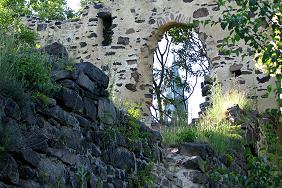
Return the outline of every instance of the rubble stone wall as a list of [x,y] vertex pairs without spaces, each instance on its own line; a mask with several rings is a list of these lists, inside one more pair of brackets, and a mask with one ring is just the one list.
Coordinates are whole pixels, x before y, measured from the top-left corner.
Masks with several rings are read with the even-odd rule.
[[[162,37],[163,33],[172,27],[187,23],[191,23],[192,20],[215,19],[224,11],[219,9],[214,0],[112,0],[102,4],[93,4],[86,7],[81,15],[79,19],[63,21],[49,21],[41,22],[37,17],[29,17],[25,19],[27,25],[39,33],[39,40],[42,45],[50,44],[57,41],[65,46],[70,54],[78,62],[90,62],[107,72],[110,78],[110,89],[114,96],[134,102],[141,102],[143,105],[143,115],[149,117],[149,107],[152,101],[152,76],[153,58],[154,50],[158,42]],[[226,34],[219,26],[201,26],[198,30],[201,39],[207,51],[211,69],[210,76],[216,76],[226,90],[235,86],[247,91],[252,98],[256,101],[258,110],[262,111],[267,108],[275,107],[274,95],[266,98],[267,89],[267,85],[274,84],[275,79],[267,76],[255,68],[252,56],[248,57],[243,60],[239,57],[222,55],[217,48]],[[241,75],[235,76],[234,71],[239,71]]]

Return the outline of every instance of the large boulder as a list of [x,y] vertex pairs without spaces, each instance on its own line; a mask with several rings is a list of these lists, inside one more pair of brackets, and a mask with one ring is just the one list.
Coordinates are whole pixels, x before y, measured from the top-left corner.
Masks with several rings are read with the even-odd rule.
[[49,63],[51,64],[52,68],[52,70],[61,70],[62,68],[63,63],[60,61],[65,60],[69,59],[68,58],[68,53],[65,47],[61,44],[57,42],[55,42],[42,48],[41,51],[47,53],[49,56]]
[[109,83],[109,79],[107,75],[101,70],[92,64],[88,62],[83,62],[85,63],[80,63],[76,65],[76,67],[78,71],[78,73],[82,73],[81,72],[88,76],[93,82],[97,83],[97,84],[105,89],[107,88]]

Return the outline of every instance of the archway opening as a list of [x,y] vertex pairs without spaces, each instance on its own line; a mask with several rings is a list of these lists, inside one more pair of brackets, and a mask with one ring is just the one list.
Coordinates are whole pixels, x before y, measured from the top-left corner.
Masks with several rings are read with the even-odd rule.
[[152,125],[176,125],[180,123],[191,123],[193,119],[198,118],[199,113],[205,108],[200,104],[205,102],[204,93],[202,93],[204,78],[209,72],[209,64],[205,48],[196,29],[192,25],[178,24],[170,24],[165,27],[160,28],[160,31],[163,31],[163,35],[161,39],[158,43],[154,53],[153,76],[153,101],[150,109],[154,120]]

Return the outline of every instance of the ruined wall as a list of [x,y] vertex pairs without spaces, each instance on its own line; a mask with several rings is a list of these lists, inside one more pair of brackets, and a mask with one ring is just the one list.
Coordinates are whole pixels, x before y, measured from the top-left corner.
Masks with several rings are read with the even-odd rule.
[[[185,23],[190,23],[193,19],[200,20],[209,18],[216,19],[221,13],[214,0],[124,0],[114,0],[108,1],[105,5],[99,4],[94,4],[86,7],[79,20],[41,22],[37,18],[33,17],[26,19],[27,25],[35,30],[39,32],[39,39],[42,45],[45,45],[57,41],[66,46],[69,53],[79,62],[91,62],[109,73],[110,79],[113,87],[111,88],[114,95],[122,99],[127,99],[133,102],[142,102],[143,106],[144,116],[149,116],[149,109],[152,99],[152,77],[153,55],[155,47],[165,31],[174,26]],[[226,33],[221,30],[218,26],[198,28],[202,40],[207,50],[209,59],[211,66],[211,76],[216,75],[223,84],[223,88],[227,90],[235,85],[241,89],[246,89],[252,97],[256,100],[259,110],[262,111],[266,108],[275,106],[275,101],[272,96],[269,98],[265,98],[266,90],[267,85],[274,83],[274,79],[267,77],[255,68],[251,57],[245,58],[242,62],[241,57],[235,57],[225,56],[219,53],[217,47],[221,42]],[[232,72],[240,68],[242,75],[235,77]]]

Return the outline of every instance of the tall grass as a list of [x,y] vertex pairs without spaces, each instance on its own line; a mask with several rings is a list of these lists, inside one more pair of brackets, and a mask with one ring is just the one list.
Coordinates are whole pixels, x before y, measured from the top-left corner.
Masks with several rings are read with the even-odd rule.
[[18,101],[22,101],[27,95],[27,93],[33,94],[38,92],[49,95],[50,94],[58,88],[51,79],[51,66],[49,62],[46,54],[38,52],[32,48],[33,46],[28,43],[19,36],[18,33],[7,33],[0,29],[0,95],[12,98]]
[[13,98],[18,101],[22,100],[26,97],[24,89],[23,83],[18,80],[16,74],[16,69],[14,64],[10,63],[9,63],[13,58],[13,54],[18,52],[17,51],[15,45],[15,40],[13,36],[7,37],[0,29],[0,93],[1,95]]
[[184,124],[176,126],[171,127],[167,127],[161,128],[161,131],[165,145],[174,146],[184,142],[188,142],[207,143],[211,145],[214,150],[220,153],[227,152],[240,146],[240,144],[243,140],[240,134],[240,127],[238,126],[231,125],[231,123],[226,120],[227,109],[232,106],[238,104],[241,109],[247,110],[251,108],[251,102],[247,98],[247,96],[245,92],[240,91],[233,89],[225,93],[222,93],[221,86],[217,84],[213,86],[211,95],[212,103],[211,107],[207,109],[205,113],[199,120],[196,124],[192,125]]

